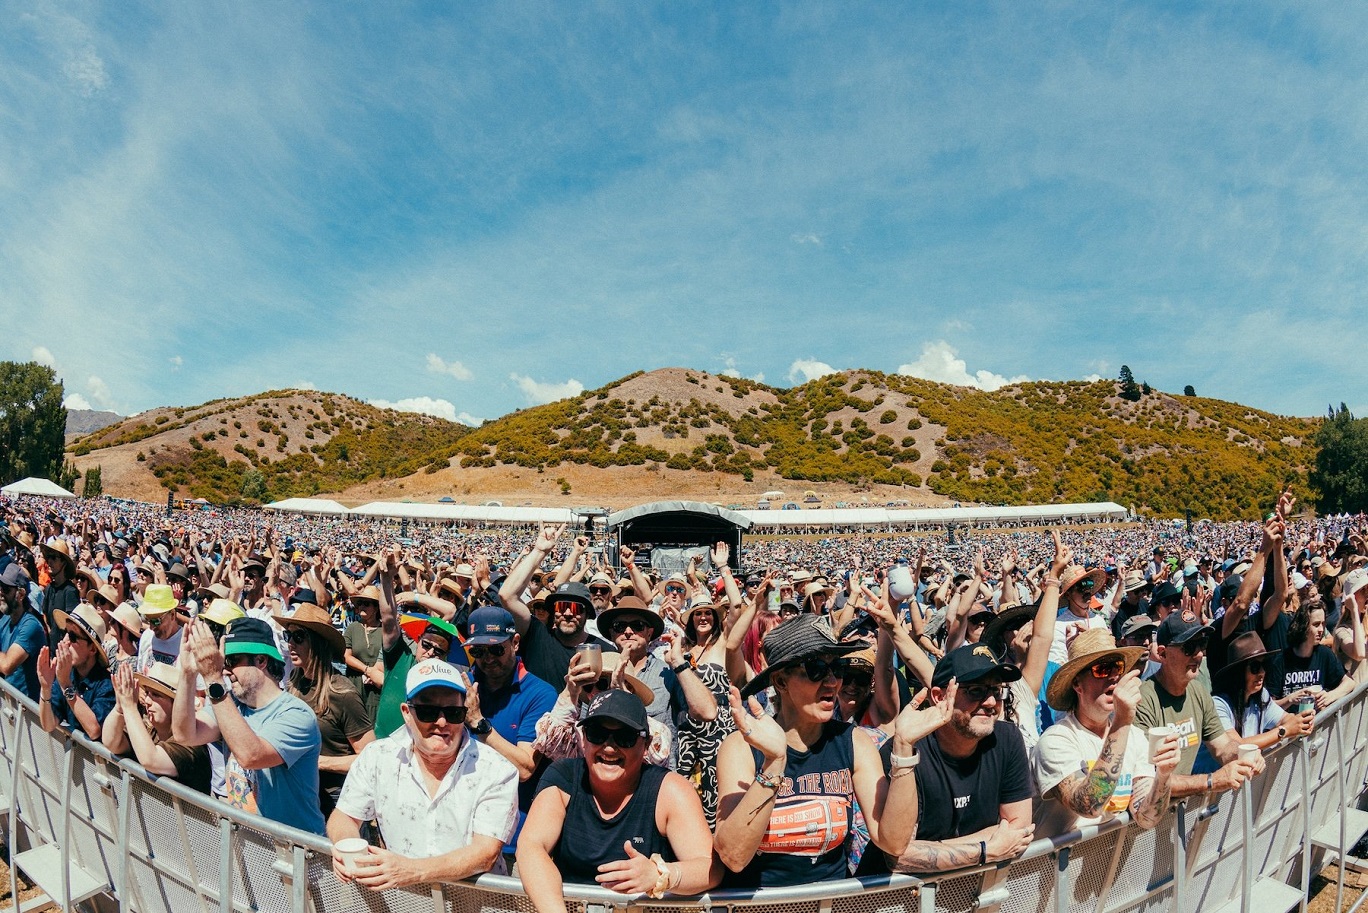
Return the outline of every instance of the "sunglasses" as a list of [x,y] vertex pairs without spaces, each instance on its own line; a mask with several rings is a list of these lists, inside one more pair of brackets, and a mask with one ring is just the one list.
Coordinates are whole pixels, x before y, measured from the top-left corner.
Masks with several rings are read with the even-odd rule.
[[803,660],[800,666],[808,680],[814,683],[823,682],[829,674],[839,680],[844,678],[847,670],[847,665],[838,659],[823,660],[825,659],[812,658]]
[[495,644],[493,645],[479,645],[467,647],[467,653],[473,659],[482,659],[486,657],[497,658],[504,656],[506,648],[506,644]]
[[1253,674],[1259,674],[1265,672],[1265,664],[1261,659],[1248,662],[1247,667],[1248,671]]
[[558,601],[553,604],[553,609],[556,614],[578,615],[583,613],[583,608],[579,603],[571,601]]
[[664,591],[668,594],[676,594],[681,595],[685,593],[685,588],[678,586],[666,586]]
[[1196,655],[1197,653],[1206,651],[1208,647],[1208,639],[1205,637],[1200,637],[1192,640],[1181,645],[1184,654],[1190,657]]
[[259,571],[248,571],[243,574],[248,579],[264,579],[264,573]]
[[240,654],[231,656],[225,658],[225,666],[229,669],[235,669],[244,665],[255,665],[257,656],[254,654]]
[[603,675],[598,680],[588,683],[581,688],[582,693],[587,693],[607,691],[611,686],[611,678],[607,675]]
[[81,643],[89,644],[94,643],[89,638],[73,631],[67,631],[64,638],[66,639],[74,644]]
[[309,632],[298,628],[292,628],[285,631],[285,637],[289,643],[297,645],[309,642]]
[[1005,688],[1000,685],[972,684],[959,686],[958,692],[974,703],[982,703],[991,697],[1000,702],[1005,699]]
[[1124,663],[1120,660],[1112,660],[1096,663],[1088,668],[1093,678],[1100,679],[1104,679],[1119,676],[1124,672]]
[[610,587],[603,586],[589,587],[590,593],[594,595],[610,595],[612,591]]
[[1157,603],[1161,606],[1170,607],[1181,605],[1181,596],[1171,596],[1161,600]]
[[426,704],[410,704],[410,710],[417,721],[424,724],[435,724],[440,717],[444,717],[447,722],[452,725],[463,725],[466,719],[467,711],[466,706]]
[[216,640],[221,640],[226,632],[226,625],[221,624],[204,619],[201,619],[202,622],[214,636]]
[[1074,588],[1080,592],[1085,593],[1090,593],[1095,589],[1096,585],[1095,581],[1091,578],[1085,578],[1074,584]]
[[846,670],[841,677],[842,677],[844,684],[858,688],[867,688],[872,686],[873,677],[872,673],[866,672],[854,672]]
[[434,652],[445,652],[449,649],[449,645],[443,644],[439,642],[424,639],[419,642],[419,646],[426,650]]
[[611,729],[596,722],[586,722],[580,727],[587,741],[595,745],[603,745],[610,741],[617,747],[623,749],[629,749],[637,745],[642,737],[642,733],[633,730],[621,729]]
[[650,629],[651,625],[643,619],[629,619],[616,620],[610,627],[610,631],[614,636],[629,632],[638,633],[643,633]]

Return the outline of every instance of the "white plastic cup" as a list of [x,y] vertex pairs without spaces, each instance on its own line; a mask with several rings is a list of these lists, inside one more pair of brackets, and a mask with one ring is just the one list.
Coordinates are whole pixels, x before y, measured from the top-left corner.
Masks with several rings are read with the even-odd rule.
[[1312,685],[1308,685],[1305,690],[1314,696],[1324,692],[1323,686],[1318,684],[1314,684]]
[[588,664],[596,680],[602,674],[602,651],[600,643],[586,642],[575,646],[575,652],[581,656]]
[[1238,746],[1238,759],[1252,764],[1260,756],[1261,752],[1257,745],[1247,743],[1243,743]]
[[903,602],[915,595],[916,589],[916,583],[912,578],[910,569],[904,565],[895,565],[888,573],[890,595],[896,602]]
[[1158,754],[1163,748],[1165,742],[1174,732],[1174,728],[1170,726],[1151,727],[1148,731],[1148,759],[1150,763],[1154,762]]
[[356,861],[367,855],[369,850],[369,842],[362,838],[358,837],[344,839],[333,844],[334,857],[341,860],[344,871],[353,876],[357,873]]

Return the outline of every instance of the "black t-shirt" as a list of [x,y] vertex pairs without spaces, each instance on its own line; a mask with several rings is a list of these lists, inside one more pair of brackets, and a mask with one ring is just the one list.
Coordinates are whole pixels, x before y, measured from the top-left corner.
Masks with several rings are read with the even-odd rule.
[[1290,628],[1290,616],[1284,612],[1280,612],[1272,625],[1265,629],[1260,624],[1261,618],[1252,623],[1255,631],[1259,634],[1267,650],[1274,651],[1284,650],[1290,646],[1288,639],[1288,632]]
[[[954,758],[944,754],[934,734],[918,742],[918,751],[922,759],[915,771],[919,796],[919,819],[915,839],[928,841],[943,840],[973,833],[1001,822],[1000,806],[1031,798],[1032,788],[1027,751],[1019,729],[1010,722],[997,721],[992,734],[981,740],[975,753],[967,758]],[[889,739],[881,749],[885,765],[890,763],[892,743]]]
[[538,793],[553,786],[568,795],[561,838],[550,854],[565,881],[593,885],[601,864],[627,859],[623,844],[630,840],[636,852],[648,857],[658,852],[667,862],[676,860],[668,839],[656,828],[655,813],[660,786],[668,772],[662,767],[643,764],[639,784],[624,808],[611,819],[604,819],[599,812],[590,787],[586,762],[582,757],[554,762],[542,777]]
[[[574,649],[561,643],[542,622],[533,617],[520,642],[520,653],[525,668],[535,676],[552,685],[558,693],[564,690],[566,677]],[[599,644],[604,652],[619,652],[615,645],[589,634],[589,640]]]
[[1291,649],[1282,651],[1266,677],[1267,686],[1273,697],[1280,698],[1311,685],[1320,685],[1328,692],[1342,684],[1345,672],[1342,664],[1330,648],[1317,644],[1310,656],[1305,658],[1299,656]]
[[43,612],[47,623],[49,647],[55,651],[57,644],[63,637],[63,631],[55,622],[54,613],[60,610],[70,615],[80,604],[80,595],[75,585],[69,581],[60,585],[50,584],[44,592],[43,603]]

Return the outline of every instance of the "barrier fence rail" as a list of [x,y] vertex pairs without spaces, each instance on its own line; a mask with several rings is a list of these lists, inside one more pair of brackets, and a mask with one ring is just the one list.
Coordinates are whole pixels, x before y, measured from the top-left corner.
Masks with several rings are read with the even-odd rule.
[[[1178,804],[1154,829],[1141,830],[1122,818],[1059,838],[1038,840],[1012,864],[986,866],[922,879],[899,875],[756,891],[715,891],[702,897],[659,900],[629,897],[588,885],[565,885],[570,913],[680,913],[708,909],[716,913],[964,913],[973,910],[1008,913],[1146,913],[1155,909],[1215,913],[1283,913],[1306,905],[1311,873],[1328,851],[1338,855],[1336,909],[1342,909],[1346,853],[1368,829],[1368,813],[1357,809],[1368,769],[1368,684],[1318,716],[1314,737],[1291,742],[1266,756],[1267,771],[1237,792],[1220,794],[1213,805],[1200,796]],[[0,680],[0,813],[7,812],[14,913],[51,901],[63,907],[162,913],[313,913],[346,909],[380,913],[533,913],[517,879],[490,875],[468,883],[374,892],[338,881],[332,873],[329,844],[321,838],[234,809],[167,779],[150,777],[142,768],[66,731],[43,732],[33,704]],[[18,906],[17,874],[20,870],[48,895]]]

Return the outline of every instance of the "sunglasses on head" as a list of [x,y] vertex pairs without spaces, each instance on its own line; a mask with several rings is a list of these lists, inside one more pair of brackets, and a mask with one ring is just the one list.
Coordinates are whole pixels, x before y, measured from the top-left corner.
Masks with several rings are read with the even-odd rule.
[[1120,676],[1124,671],[1124,663],[1120,660],[1108,660],[1095,663],[1088,668],[1093,678],[1104,679]]
[[629,632],[638,633],[643,633],[649,630],[652,626],[646,620],[634,618],[626,618],[615,621],[610,627],[610,631],[614,636]]
[[435,724],[439,717],[444,717],[450,725],[463,725],[466,719],[467,711],[466,706],[427,704],[410,704],[410,710],[418,722],[425,724]]
[[595,745],[602,745],[610,741],[617,747],[623,749],[628,749],[636,746],[642,737],[642,733],[633,730],[623,729],[611,729],[597,722],[591,721],[583,724],[581,728],[586,740]]
[[472,659],[481,659],[486,657],[497,658],[504,656],[507,644],[500,644],[467,646],[467,652]]
[[981,703],[991,697],[999,701],[1004,700],[1005,689],[1002,685],[979,684],[972,684],[959,686],[959,693],[974,703]]

